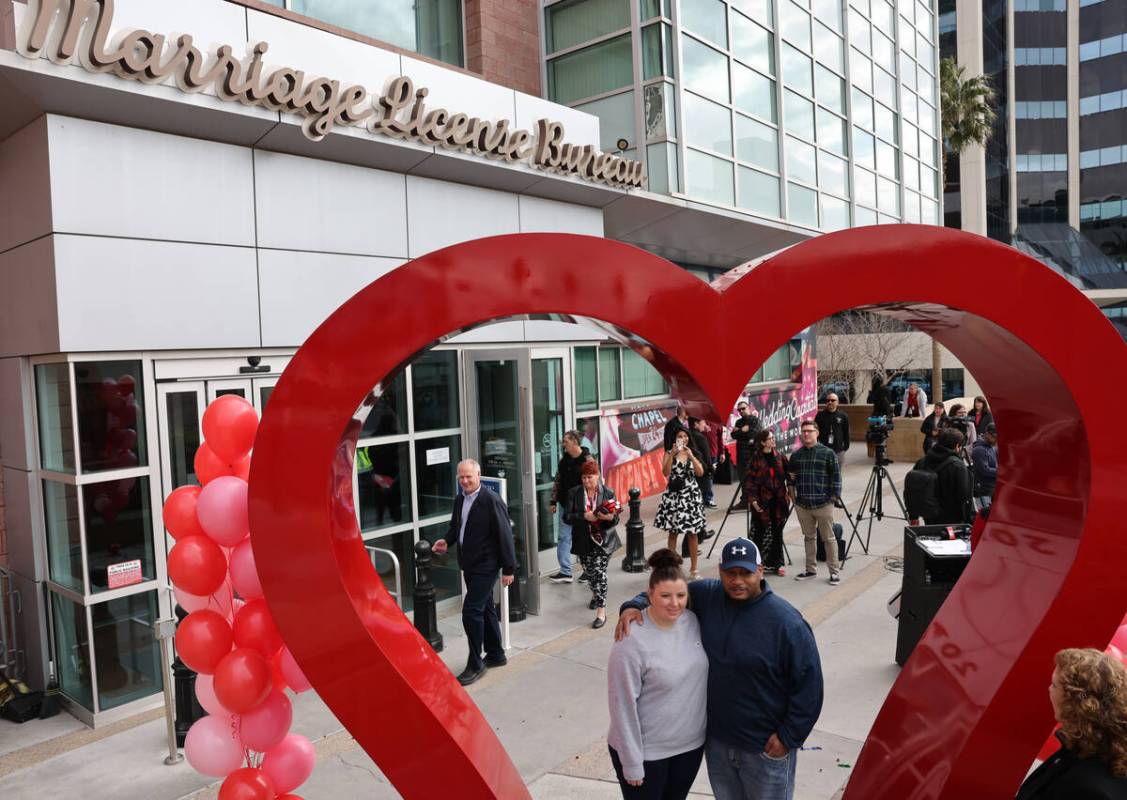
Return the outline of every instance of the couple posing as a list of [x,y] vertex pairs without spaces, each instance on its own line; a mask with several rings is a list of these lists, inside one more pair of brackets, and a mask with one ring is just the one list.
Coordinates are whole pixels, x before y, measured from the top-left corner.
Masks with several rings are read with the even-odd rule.
[[819,656],[811,629],[796,608],[774,594],[763,579],[762,559],[756,545],[748,539],[734,539],[724,546],[719,567],[720,578],[686,582],[679,555],[666,548],[651,555],[649,590],[623,605],[608,668],[610,727],[607,738],[614,767],[625,800],[674,800],[686,798],[703,759],[707,761],[709,778],[716,800],[792,800],[795,791],[796,751],[814,727],[823,703],[823,683]]

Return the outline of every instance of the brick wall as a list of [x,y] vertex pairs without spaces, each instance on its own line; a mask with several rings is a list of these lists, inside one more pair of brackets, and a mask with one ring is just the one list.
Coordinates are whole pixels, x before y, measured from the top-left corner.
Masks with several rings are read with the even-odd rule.
[[3,470],[0,468],[0,566],[7,566],[7,560],[6,531],[5,516],[4,487],[3,482]]
[[540,47],[538,17],[540,10],[539,0],[465,0],[466,68],[489,81],[536,96],[541,96],[540,65]]

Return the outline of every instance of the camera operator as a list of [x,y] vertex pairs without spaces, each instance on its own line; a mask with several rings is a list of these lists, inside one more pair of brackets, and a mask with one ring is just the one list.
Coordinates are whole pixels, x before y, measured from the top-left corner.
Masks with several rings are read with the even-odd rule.
[[936,402],[933,407],[933,412],[924,421],[921,426],[921,431],[924,435],[923,448],[924,455],[926,455],[938,437],[941,431],[945,427],[947,417],[945,413],[944,403]]
[[741,400],[737,406],[737,410],[740,415],[732,427],[731,436],[736,441],[737,471],[738,482],[742,482],[746,474],[749,462],[753,453],[753,441],[756,435],[762,429],[762,425],[758,417],[750,413],[748,402]]
[[956,404],[951,407],[950,413],[947,418],[947,427],[953,428],[963,434],[968,448],[972,447],[977,438],[977,432],[973,421],[967,414],[966,407],[961,404]]
[[974,496],[980,507],[989,508],[992,503],[992,496],[996,485],[997,465],[997,436],[995,423],[991,422],[986,425],[981,435],[971,449],[972,468],[974,480]]
[[850,447],[850,429],[848,415],[839,409],[839,400],[837,394],[830,392],[825,399],[825,407],[816,414],[814,420],[818,428],[818,442],[833,450],[838,460],[839,469],[844,466],[845,451]]
[[938,439],[928,452],[905,477],[904,498],[909,516],[924,519],[925,524],[964,524],[973,519],[972,493],[972,477],[964,458],[963,447],[965,440],[962,433],[952,428],[946,428],[940,432]]

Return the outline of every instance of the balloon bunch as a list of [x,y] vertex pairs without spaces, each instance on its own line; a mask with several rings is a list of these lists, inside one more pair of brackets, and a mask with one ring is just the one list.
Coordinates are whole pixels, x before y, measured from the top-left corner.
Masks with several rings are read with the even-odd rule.
[[195,684],[197,699],[209,715],[195,722],[187,734],[184,753],[192,767],[206,775],[223,778],[219,800],[302,800],[291,792],[307,780],[314,766],[314,748],[307,738],[289,732],[293,709],[285,688],[300,693],[311,688],[277,630],[263,596],[250,543],[246,480],[258,419],[254,409],[244,398],[225,394],[211,403],[203,415],[204,442],[195,455],[195,469],[202,486],[182,486],[171,492],[164,505],[164,524],[176,543],[168,555],[168,572],[178,604],[189,613],[179,625],[175,642],[180,659],[198,674]]
[[[1127,666],[1127,616],[1125,616],[1104,652]],[[1037,755],[1037,759],[1041,761],[1046,760],[1059,749],[1060,743],[1055,734],[1061,725],[1057,724]]]
[[[105,378],[98,387],[97,404],[105,416],[105,440],[101,450],[97,455],[101,468],[126,468],[138,466],[139,461],[136,451],[138,436],[136,428],[138,407],[135,395],[136,381],[131,374],[123,374],[117,379]],[[130,494],[137,482],[137,478],[125,478],[99,485],[94,494],[93,506],[96,512],[108,523],[113,523],[119,513],[129,504]]]

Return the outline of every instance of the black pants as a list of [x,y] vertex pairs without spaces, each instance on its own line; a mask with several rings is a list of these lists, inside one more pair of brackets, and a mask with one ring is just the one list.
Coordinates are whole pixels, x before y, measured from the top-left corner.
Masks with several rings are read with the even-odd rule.
[[632,786],[625,781],[619,756],[613,747],[608,747],[624,800],[683,800],[687,797],[701,765],[704,751],[702,747],[664,759],[653,761],[644,761],[644,779],[641,786]]
[[493,598],[493,589],[499,577],[496,572],[482,574],[472,573],[465,573],[466,593],[463,599],[462,619],[469,646],[468,668],[476,670],[483,668],[482,651],[484,645],[485,655],[498,659],[504,655],[499,620]]
[[753,533],[753,541],[760,550],[764,567],[769,568],[776,568],[783,565],[782,544],[782,531],[774,519],[764,520],[752,513]]

